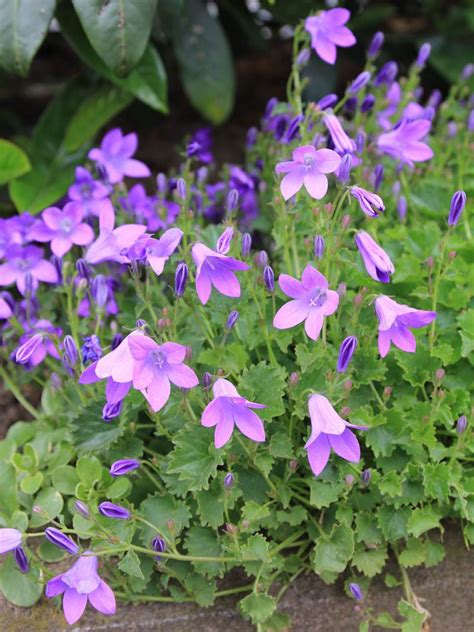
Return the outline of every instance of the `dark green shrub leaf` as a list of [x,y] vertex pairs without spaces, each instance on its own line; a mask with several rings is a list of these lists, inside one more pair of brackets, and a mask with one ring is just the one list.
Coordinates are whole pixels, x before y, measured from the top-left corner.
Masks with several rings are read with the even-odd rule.
[[0,186],[26,173],[32,168],[27,154],[19,147],[9,141],[0,138]]

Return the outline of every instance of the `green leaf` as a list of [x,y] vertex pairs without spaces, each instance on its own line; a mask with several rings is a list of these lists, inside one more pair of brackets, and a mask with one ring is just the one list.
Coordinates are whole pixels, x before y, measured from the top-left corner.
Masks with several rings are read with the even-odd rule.
[[216,581],[212,579],[195,574],[187,574],[184,579],[185,587],[192,595],[200,607],[207,607],[213,604],[215,600],[215,595],[217,588]]
[[397,509],[390,505],[386,505],[381,507],[378,513],[378,523],[386,539],[392,542],[407,536],[407,522],[410,516],[411,511],[408,507]]
[[317,542],[312,559],[313,568],[317,574],[328,573],[341,573],[346,567],[354,552],[354,538],[352,529],[344,525],[334,527],[330,535],[326,538],[320,537]]
[[339,483],[335,484],[327,483],[313,479],[309,480],[310,488],[310,503],[319,509],[327,507],[336,502],[340,494],[344,490],[344,485]]
[[168,112],[167,99],[167,83],[166,72],[158,52],[152,45],[148,44],[142,57],[137,65],[126,78],[118,78],[98,56],[90,44],[75,13],[63,3],[58,8],[56,15],[60,23],[61,29],[69,43],[83,62],[107,79],[123,90],[130,93],[153,109],[164,113]]
[[407,523],[408,532],[418,538],[423,533],[431,529],[440,527],[440,522],[442,515],[440,511],[432,505],[421,508],[418,508],[413,511]]
[[274,598],[269,595],[262,593],[258,593],[252,592],[252,593],[240,601],[240,608],[243,615],[249,617],[254,624],[261,624],[268,620],[274,612],[276,610],[277,604]]
[[294,452],[292,447],[290,438],[286,432],[278,432],[271,437],[269,445],[269,451],[272,456],[276,458],[289,459],[294,458]]
[[28,157],[22,149],[9,141],[0,138],[0,186],[30,171],[31,165]]
[[241,553],[244,559],[249,560],[260,560],[267,563],[271,561],[269,554],[269,545],[265,537],[260,534],[256,534],[249,537],[245,544],[241,545]]
[[398,605],[398,612],[407,619],[401,624],[401,632],[420,632],[422,629],[423,623],[425,619],[425,614],[416,607],[405,601],[401,601]]
[[140,504],[140,512],[146,520],[156,527],[156,530],[146,526],[142,527],[144,545],[148,547],[152,539],[158,532],[168,537],[175,537],[185,528],[189,526],[189,521],[191,514],[185,503],[181,502],[170,496],[163,496],[155,495],[149,497]]
[[352,562],[360,572],[368,577],[372,577],[380,573],[383,569],[387,556],[387,552],[386,547],[378,547],[380,548],[357,551],[354,555]]
[[283,399],[286,388],[286,371],[281,367],[273,367],[263,361],[258,364],[250,367],[244,371],[239,382],[239,393],[248,399],[267,406],[267,408],[258,411],[258,415],[265,420],[270,420],[275,417],[282,415],[285,410]]
[[141,58],[150,35],[157,3],[157,0],[142,0],[138,3],[121,0],[72,0],[74,7],[89,41],[99,56],[114,73],[120,76],[126,76]]
[[90,490],[95,484],[101,480],[103,469],[98,459],[94,456],[83,456],[78,459],[76,466],[76,471],[81,482]]
[[10,602],[17,606],[24,607],[29,607],[35,604],[41,596],[43,591],[43,585],[39,578],[40,572],[38,568],[33,568],[27,573],[20,572],[14,560],[13,556],[9,555],[3,562],[0,571],[0,587],[5,598]]
[[461,352],[463,357],[468,357],[474,349],[474,309],[469,309],[462,313],[457,320],[460,327],[460,334],[462,341],[462,348]]
[[173,44],[180,69],[180,73],[185,91],[194,107],[206,118],[215,124],[222,123],[229,115],[234,104],[235,86],[235,75],[231,51],[224,32],[217,19],[211,17],[204,2],[200,0],[187,0],[173,34]]
[[125,427],[116,420],[109,423],[105,422],[102,417],[102,411],[103,403],[93,401],[84,408],[80,409],[78,414],[72,419],[71,424],[73,442],[79,453],[95,453],[102,452],[114,443],[125,432]]
[[35,497],[33,505],[43,511],[39,512],[33,512],[30,521],[30,526],[34,528],[44,525],[59,515],[63,508],[64,502],[60,493],[53,488],[46,488],[39,492],[39,494]]
[[406,353],[398,350],[395,352],[397,362],[402,369],[404,374],[404,378],[413,386],[422,386],[431,379],[433,372],[433,361],[428,349],[421,344],[417,345],[416,353]]
[[422,564],[425,560],[426,556],[426,553],[423,541],[419,539],[411,538],[407,540],[406,547],[399,555],[399,560],[402,565],[409,568],[415,566]]
[[[189,529],[185,542],[185,547],[190,556],[207,557],[219,557],[221,554],[221,548],[218,537],[213,529],[196,525]],[[220,574],[222,569],[222,564],[219,562],[191,562],[197,572],[203,575],[212,577]]]
[[200,426],[195,425],[185,427],[176,435],[175,448],[170,455],[168,472],[173,473],[178,473],[180,480],[187,481],[189,491],[196,491],[209,488],[209,478],[216,476],[218,466],[223,464],[222,452],[216,449],[207,432]]
[[106,497],[110,500],[115,500],[123,497],[127,495],[132,487],[131,483],[129,479],[123,476],[121,476],[113,481],[107,489],[106,493]]
[[145,579],[142,570],[141,571],[140,559],[135,552],[130,550],[126,554],[118,564],[118,568],[128,575],[141,579]]
[[356,515],[355,522],[356,520],[356,538],[358,542],[363,542],[367,545],[375,545],[380,543],[382,539],[382,534],[377,524],[375,515],[359,511]]
[[387,495],[393,498],[402,495],[402,486],[400,477],[398,473],[392,470],[383,476],[379,483],[379,489],[382,494]]
[[217,479],[212,481],[209,489],[197,492],[195,495],[198,506],[198,513],[201,519],[202,524],[217,528],[224,523],[224,487],[221,481]]
[[78,475],[74,467],[66,465],[54,470],[52,474],[52,485],[62,494],[73,495],[77,484],[79,481]]
[[24,477],[20,482],[20,489],[25,493],[31,495],[36,493],[40,487],[43,481],[43,474],[40,472],[36,472],[35,474]]
[[46,36],[49,24],[53,16],[56,0],[44,0],[33,2],[29,2],[14,0],[3,0],[0,4],[0,64],[5,70],[23,76],[27,75],[32,59]]
[[17,508],[17,500],[16,473],[13,466],[2,461],[0,461],[0,476],[2,491],[0,494],[0,512],[4,513],[8,516],[12,514]]
[[266,518],[270,515],[270,510],[267,504],[260,504],[250,500],[245,503],[242,509],[241,516],[243,521],[247,521],[251,525],[258,525]]
[[42,560],[49,563],[53,563],[57,562],[62,559],[67,555],[67,552],[59,548],[55,545],[50,542],[46,539],[43,539],[38,547],[37,551]]

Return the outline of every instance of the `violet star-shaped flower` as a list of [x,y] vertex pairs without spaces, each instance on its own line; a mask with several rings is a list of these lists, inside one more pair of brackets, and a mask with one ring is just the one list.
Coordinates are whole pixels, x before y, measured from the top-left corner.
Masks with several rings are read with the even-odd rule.
[[206,304],[210,297],[213,285],[221,294],[226,296],[236,298],[240,296],[240,285],[234,271],[241,271],[249,269],[248,265],[238,260],[219,253],[209,248],[201,243],[195,243],[192,248],[192,256],[197,268],[196,273],[196,290],[199,298],[202,304]]
[[419,310],[397,302],[386,296],[380,295],[375,302],[375,309],[379,322],[378,348],[381,357],[385,357],[388,353],[390,349],[391,343],[403,351],[412,352],[416,351],[416,340],[409,328],[420,328],[429,324],[436,318],[437,314],[433,311]]
[[352,32],[344,25],[350,18],[350,13],[347,9],[341,8],[336,8],[326,11],[322,11],[315,15],[306,18],[305,27],[311,36],[311,46],[322,60],[330,64],[335,64],[337,52],[336,46],[344,47],[348,47],[352,46],[356,43],[356,39]]
[[1,297],[0,298],[0,319],[7,319],[11,317],[13,313],[11,308],[7,301]]
[[125,176],[134,177],[146,177],[150,175],[150,169],[142,162],[132,158],[136,151],[138,142],[136,133],[131,133],[123,135],[121,129],[113,129],[106,134],[102,140],[100,148],[95,148],[90,151],[88,155],[90,159],[95,161],[105,169],[109,181],[113,184],[121,182]]
[[127,254],[130,259],[136,258],[145,260],[151,267],[156,274],[160,275],[163,271],[165,263],[175,251],[179,245],[183,236],[183,232],[178,228],[171,228],[163,233],[159,239],[155,239],[144,235],[131,247]]
[[335,172],[340,166],[341,158],[335,151],[328,149],[322,149],[316,150],[313,145],[299,147],[293,151],[293,160],[279,163],[277,164],[275,169],[276,173],[286,173],[280,185],[281,192],[285,200],[289,199],[293,196],[304,186],[310,196],[316,199],[321,199],[326,194],[328,187],[328,180],[325,174]]
[[278,281],[281,291],[293,299],[282,306],[275,315],[273,322],[273,326],[278,329],[285,329],[293,327],[305,321],[305,331],[312,340],[318,340],[325,316],[332,315],[337,309],[340,300],[337,292],[328,289],[328,283],[325,277],[309,263],[303,272],[301,282],[287,274],[280,274]]
[[68,624],[72,625],[80,619],[89,600],[90,605],[103,614],[110,615],[115,613],[116,605],[114,593],[108,585],[98,576],[98,558],[87,551],[73,564],[69,570],[53,578],[47,583],[45,593],[48,598],[54,597],[63,594],[63,609],[65,618]]
[[215,427],[214,441],[216,448],[220,448],[229,441],[235,426],[247,437],[256,442],[265,442],[265,433],[262,421],[251,409],[264,409],[265,405],[249,401],[240,395],[233,384],[225,379],[221,378],[216,381],[213,388],[214,399],[207,405],[202,415],[201,424],[206,427]]
[[87,262],[93,264],[97,264],[107,261],[114,261],[120,263],[129,263],[129,258],[125,255],[128,249],[146,230],[146,226],[137,224],[127,224],[114,228],[115,224],[115,215],[113,209],[103,208],[100,214],[99,223],[99,237],[89,247],[84,257]]
[[93,241],[94,237],[93,229],[87,223],[82,223],[83,213],[81,206],[74,202],[66,203],[63,211],[56,207],[50,207],[44,210],[42,214],[42,219],[34,224],[29,233],[30,239],[41,242],[51,242],[51,249],[54,255],[58,257],[63,257],[74,245],[83,246],[87,245]]
[[27,275],[30,275],[33,290],[37,289],[39,282],[54,283],[58,282],[58,275],[56,269],[52,263],[44,259],[44,254],[42,249],[35,246],[29,246],[23,247],[16,245],[12,245],[7,249],[5,254],[6,262],[0,265],[0,286],[8,285],[15,283],[20,293],[25,296],[26,290],[26,281]]
[[77,167],[75,173],[75,181],[68,190],[68,194],[69,198],[80,206],[84,214],[84,217],[91,215],[99,217],[101,210],[106,207],[114,209],[109,198],[110,192],[109,188],[104,183],[94,179],[91,173],[83,167]]
[[416,162],[421,162],[429,160],[433,157],[433,150],[421,140],[427,135],[431,128],[431,121],[424,119],[410,121],[406,119],[402,119],[398,125],[392,130],[379,136],[377,140],[377,145],[382,152],[404,163],[411,165]]
[[332,449],[338,456],[350,462],[358,462],[360,458],[360,447],[356,437],[350,428],[366,430],[366,427],[351,424],[342,419],[337,413],[327,398],[320,394],[312,394],[307,402],[311,421],[311,435],[304,447],[307,451],[309,464],[315,476],[319,476],[326,466]]

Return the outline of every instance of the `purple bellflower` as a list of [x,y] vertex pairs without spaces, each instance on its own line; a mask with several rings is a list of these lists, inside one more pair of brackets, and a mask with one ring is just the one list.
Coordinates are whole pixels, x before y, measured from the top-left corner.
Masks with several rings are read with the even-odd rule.
[[12,316],[13,312],[9,304],[4,298],[0,297],[0,319],[7,319],[11,317]]
[[357,186],[352,186],[350,189],[350,194],[357,200],[362,211],[369,217],[373,218],[377,217],[379,213],[384,211],[385,207],[382,198],[376,194]]
[[83,211],[80,205],[74,202],[70,202],[65,205],[63,211],[56,207],[50,207],[44,210],[42,214],[42,219],[34,224],[29,233],[29,237],[35,241],[44,242],[50,242],[52,253],[58,257],[63,257],[74,245],[83,246],[90,244],[94,238],[94,233],[91,227],[87,224],[82,222],[83,216]]
[[328,190],[328,181],[325,174],[335,172],[340,166],[341,158],[336,152],[329,149],[324,149],[316,150],[314,146],[308,145],[299,147],[293,151],[293,160],[279,163],[277,164],[275,169],[276,173],[286,173],[280,185],[281,192],[286,202],[293,196],[304,186],[310,196],[316,199],[322,199]]
[[216,245],[216,251],[220,254],[226,255],[229,251],[231,246],[232,239],[234,234],[234,229],[231,227],[226,227],[222,233],[217,240]]
[[465,207],[467,198],[466,193],[462,190],[458,190],[460,191],[455,192],[452,198],[450,207],[450,211],[448,217],[448,226],[456,226]]
[[100,148],[95,148],[89,151],[88,157],[103,167],[107,175],[109,182],[113,184],[121,182],[125,176],[134,177],[146,177],[150,175],[150,170],[144,163],[132,158],[136,151],[137,147],[137,135],[134,133],[123,135],[121,130],[117,128],[110,131],[103,138]]
[[3,554],[12,551],[21,545],[22,539],[22,533],[16,529],[12,528],[0,528],[0,554]]
[[355,241],[363,260],[366,269],[369,275],[375,280],[384,283],[390,282],[390,275],[394,273],[395,269],[393,263],[388,255],[375,241],[366,231],[359,231],[355,237]]
[[324,317],[333,314],[337,309],[340,300],[337,292],[328,289],[328,283],[325,277],[309,263],[303,272],[301,282],[287,274],[280,274],[278,281],[281,291],[293,299],[282,306],[277,312],[273,321],[273,326],[278,329],[285,329],[293,327],[305,321],[305,331],[311,340],[317,340],[323,325]]
[[206,427],[215,427],[214,441],[216,448],[222,448],[230,439],[235,425],[247,437],[256,442],[265,442],[265,433],[262,421],[251,409],[264,409],[265,405],[249,401],[240,395],[233,384],[226,379],[220,378],[213,384],[213,391],[214,399],[207,405],[202,415],[201,424]]
[[94,179],[89,171],[83,167],[77,167],[75,173],[75,181],[70,187],[68,191],[68,195],[71,201],[75,202],[82,210],[84,217],[93,216],[99,217],[100,213],[103,208],[113,208],[109,198],[110,190],[104,183]]
[[138,460],[134,459],[121,459],[113,463],[109,471],[111,476],[115,477],[124,475],[129,473],[139,468],[140,464]]
[[350,336],[345,338],[341,344],[339,351],[339,355],[337,365],[337,370],[340,374],[346,371],[349,364],[356,349],[358,344],[358,339],[354,336]]
[[183,232],[178,228],[171,228],[163,233],[158,240],[145,235],[141,236],[129,250],[126,255],[131,259],[135,258],[135,254],[143,255],[149,265],[158,276],[162,273],[166,262],[178,247],[183,236]]
[[13,552],[14,559],[19,569],[22,573],[27,573],[30,567],[28,558],[22,546],[18,546]]
[[52,337],[59,338],[62,332],[61,329],[54,327],[50,321],[42,319],[36,322],[31,331],[21,336],[19,341],[20,345],[14,353],[15,362],[19,364],[26,365],[30,368],[41,364],[47,355],[60,360],[60,356],[54,343]]
[[98,505],[99,512],[106,517],[114,519],[125,520],[130,520],[131,514],[129,510],[121,506],[116,504],[109,501],[104,501]]
[[346,153],[354,153],[357,148],[355,143],[345,132],[338,118],[333,113],[324,115],[323,121],[330,134],[335,150],[342,155]]
[[245,263],[233,258],[227,256],[211,249],[201,243],[195,243],[192,248],[192,257],[197,268],[196,273],[196,290],[199,298],[202,304],[206,304],[210,297],[213,285],[217,291],[226,296],[236,298],[240,296],[240,284],[234,272],[239,271],[248,270],[249,266]]
[[88,601],[97,611],[109,616],[115,613],[116,606],[114,593],[111,589],[99,576],[97,572],[99,559],[87,550],[74,564],[68,571],[53,578],[47,583],[45,594],[49,598],[63,594],[63,610],[66,621],[71,625],[75,623],[81,618]]
[[415,309],[403,304],[399,304],[389,297],[381,295],[375,300],[375,309],[379,322],[378,348],[381,357],[385,357],[388,353],[390,349],[391,343],[403,351],[410,352],[415,352],[416,348],[416,340],[409,328],[421,328],[431,323],[437,316],[436,312]]
[[27,246],[23,248],[17,245],[12,245],[6,250],[5,255],[6,263],[0,264],[0,286],[8,285],[15,283],[20,293],[25,297],[26,291],[26,281],[28,277],[31,280],[33,292],[37,289],[39,282],[53,283],[57,283],[58,279],[57,271],[54,265],[43,258],[43,250],[35,246]]
[[335,8],[327,11],[322,11],[315,15],[306,18],[305,24],[305,28],[309,33],[311,37],[311,46],[322,60],[330,64],[335,64],[337,52],[336,46],[345,47],[351,47],[356,43],[356,39],[352,32],[344,25],[350,18],[350,13],[347,9],[341,8]]
[[332,449],[336,454],[347,461],[357,463],[360,459],[360,448],[357,438],[350,428],[364,430],[368,428],[348,423],[339,416],[327,398],[320,394],[314,394],[309,397],[308,406],[311,422],[311,435],[305,446],[310,466],[315,475],[319,476],[326,466]]
[[119,263],[129,263],[129,258],[125,255],[128,249],[146,230],[146,226],[137,224],[126,224],[114,229],[115,221],[115,215],[113,209],[102,209],[99,220],[99,237],[89,247],[85,255],[85,260],[91,264],[97,264],[107,261],[115,261]]
[[46,539],[56,546],[65,550],[72,555],[76,555],[79,549],[76,543],[68,536],[63,533],[58,529],[53,527],[49,527],[45,529],[45,535]]
[[421,140],[427,135],[431,128],[431,122],[425,119],[420,119],[413,121],[402,119],[400,123],[392,130],[379,136],[377,140],[377,145],[382,152],[406,164],[411,165],[416,162],[421,162],[429,160],[433,157],[433,150]]

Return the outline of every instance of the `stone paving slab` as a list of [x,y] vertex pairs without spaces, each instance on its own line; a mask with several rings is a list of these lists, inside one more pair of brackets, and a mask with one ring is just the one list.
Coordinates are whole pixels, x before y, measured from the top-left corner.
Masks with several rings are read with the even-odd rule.
[[[240,617],[236,609],[237,598],[227,598],[206,609],[190,604],[176,604],[120,605],[115,617],[105,617],[97,614],[89,608],[79,623],[71,628],[65,624],[61,612],[45,599],[32,609],[17,608],[0,600],[0,632],[61,632],[66,629],[77,632],[250,632],[255,629]],[[474,552],[466,549],[458,529],[453,527],[447,530],[444,538],[447,554],[443,562],[436,567],[428,569],[422,568],[410,569],[409,573],[413,588],[423,606],[432,613],[431,625],[424,632],[474,632]],[[301,577],[289,588],[280,605],[280,610],[288,613],[293,620],[292,632],[358,632],[358,618],[354,610],[354,602],[344,595],[340,584],[327,586],[315,575]],[[377,613],[386,609],[396,616],[396,605],[401,593],[398,589],[387,589],[381,581],[377,581],[370,590],[369,603]],[[398,574],[394,567],[391,572]]]

